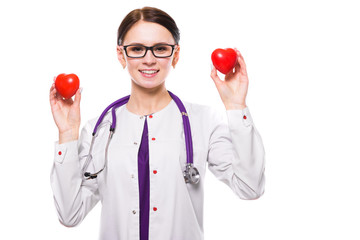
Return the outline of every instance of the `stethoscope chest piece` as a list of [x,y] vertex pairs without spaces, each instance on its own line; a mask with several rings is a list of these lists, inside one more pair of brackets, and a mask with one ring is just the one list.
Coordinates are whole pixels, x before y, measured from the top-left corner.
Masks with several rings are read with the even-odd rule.
[[197,184],[200,180],[200,176],[199,172],[196,167],[195,168],[192,164],[188,164],[187,163],[186,168],[183,173],[184,177],[186,183]]

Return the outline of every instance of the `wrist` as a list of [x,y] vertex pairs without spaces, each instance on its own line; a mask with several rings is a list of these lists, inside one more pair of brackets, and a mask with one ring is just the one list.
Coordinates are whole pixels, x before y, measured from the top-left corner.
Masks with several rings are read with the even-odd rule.
[[79,134],[79,129],[77,128],[73,128],[75,129],[71,129],[64,131],[60,132],[59,130],[59,144],[60,144],[72,141],[78,140]]
[[244,103],[245,104],[240,104],[228,103],[230,104],[225,104],[226,111],[227,110],[241,110],[246,108],[248,106]]

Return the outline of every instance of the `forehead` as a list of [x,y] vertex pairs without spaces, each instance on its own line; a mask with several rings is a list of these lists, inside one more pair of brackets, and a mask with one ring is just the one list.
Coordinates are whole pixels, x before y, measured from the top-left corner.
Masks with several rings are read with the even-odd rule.
[[150,46],[157,43],[162,43],[160,42],[171,44],[175,44],[175,41],[171,33],[166,28],[159,24],[158,23],[148,22],[140,20],[131,27],[129,31],[125,34],[123,45],[128,45],[134,43],[139,43]]

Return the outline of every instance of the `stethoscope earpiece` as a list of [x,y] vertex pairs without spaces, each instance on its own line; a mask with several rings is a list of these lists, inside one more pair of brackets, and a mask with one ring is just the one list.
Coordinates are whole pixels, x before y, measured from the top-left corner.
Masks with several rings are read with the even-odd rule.
[[87,180],[97,178],[97,173],[92,174],[88,172],[86,172],[85,174],[84,172],[84,177],[87,177],[86,181]]
[[87,181],[89,179],[93,179],[97,178],[97,174],[92,174],[89,172],[85,172],[84,175],[84,177],[87,177]]

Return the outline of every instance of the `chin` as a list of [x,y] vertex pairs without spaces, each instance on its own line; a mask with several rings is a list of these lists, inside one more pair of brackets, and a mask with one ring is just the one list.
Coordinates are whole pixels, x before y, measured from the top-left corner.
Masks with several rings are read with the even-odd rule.
[[163,84],[156,81],[142,80],[139,81],[133,80],[133,83],[139,87],[141,88],[148,89],[155,89],[161,86]]

